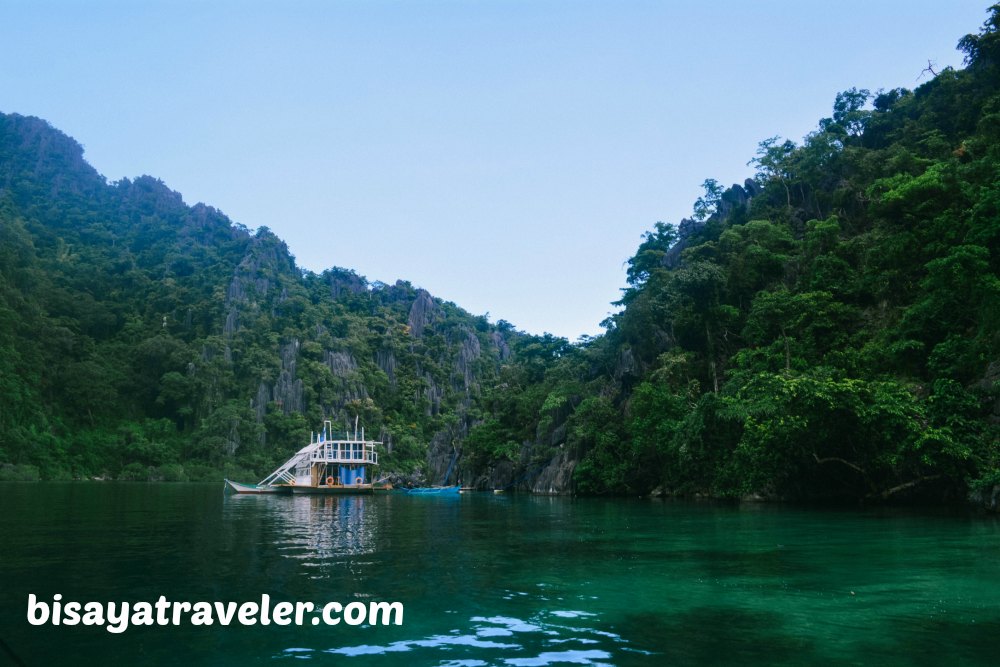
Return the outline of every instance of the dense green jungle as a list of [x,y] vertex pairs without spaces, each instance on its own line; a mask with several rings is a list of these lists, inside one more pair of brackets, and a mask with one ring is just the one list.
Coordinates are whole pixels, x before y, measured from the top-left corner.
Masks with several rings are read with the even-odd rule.
[[811,501],[998,502],[1000,483],[1000,5],[994,5],[981,29],[958,40],[965,67],[926,71],[917,89],[832,91],[833,113],[798,143],[775,136],[761,141],[742,185],[726,187],[708,178],[688,220],[652,225],[627,263],[627,284],[603,335],[573,342],[474,315],[404,281],[386,285],[340,267],[316,273],[299,268],[284,242],[267,228],[250,230],[203,203],[191,206],[154,176],[109,182],[84,161],[82,146],[38,117],[0,114],[0,479],[255,480],[304,444],[325,418],[352,429],[355,416],[383,445],[380,471],[403,480],[586,495],[655,494]]

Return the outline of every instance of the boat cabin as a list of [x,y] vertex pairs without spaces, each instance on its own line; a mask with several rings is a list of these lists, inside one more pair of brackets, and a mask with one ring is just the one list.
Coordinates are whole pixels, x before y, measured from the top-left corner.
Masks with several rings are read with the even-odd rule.
[[370,485],[372,481],[369,467],[378,464],[375,442],[365,441],[363,428],[360,437],[337,439],[332,437],[332,422],[326,421],[322,432],[311,434],[310,447],[311,451],[297,462],[294,473],[296,487],[342,487],[362,485]]

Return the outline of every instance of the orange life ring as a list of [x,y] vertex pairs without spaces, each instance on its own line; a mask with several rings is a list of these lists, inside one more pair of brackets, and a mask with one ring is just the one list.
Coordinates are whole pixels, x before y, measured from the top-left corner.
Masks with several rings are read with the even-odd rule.
[[355,481],[356,484],[359,485],[363,484],[363,478],[361,477],[357,477]]
[[334,482],[334,477],[332,476],[328,476],[326,480],[328,486],[332,486]]

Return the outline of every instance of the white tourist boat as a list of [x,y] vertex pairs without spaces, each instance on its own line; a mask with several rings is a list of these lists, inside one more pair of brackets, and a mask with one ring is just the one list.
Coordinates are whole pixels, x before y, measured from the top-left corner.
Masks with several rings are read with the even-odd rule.
[[387,487],[373,481],[373,468],[379,464],[376,449],[382,442],[365,440],[363,426],[359,436],[356,418],[353,436],[348,432],[344,438],[334,437],[331,420],[324,421],[322,432],[311,434],[309,443],[257,484],[247,484],[225,479],[226,488],[236,493],[251,494],[370,494]]

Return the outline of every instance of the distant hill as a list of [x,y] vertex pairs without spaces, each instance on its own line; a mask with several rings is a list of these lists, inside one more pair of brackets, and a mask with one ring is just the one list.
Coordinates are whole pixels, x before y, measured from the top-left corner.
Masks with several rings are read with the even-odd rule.
[[[213,476],[223,468],[256,474],[301,445],[326,417],[341,425],[359,416],[370,433],[386,441],[385,468],[408,472],[423,470],[433,482],[445,473],[458,443],[477,419],[479,394],[525,337],[508,325],[495,326],[406,283],[372,283],[348,269],[333,268],[319,275],[299,269],[284,243],[265,228],[253,233],[207,205],[190,206],[159,180],[147,176],[108,184],[83,158],[82,146],[42,120],[13,114],[0,116],[0,405],[0,462],[37,467],[44,478]],[[429,445],[441,451],[428,460]]]

